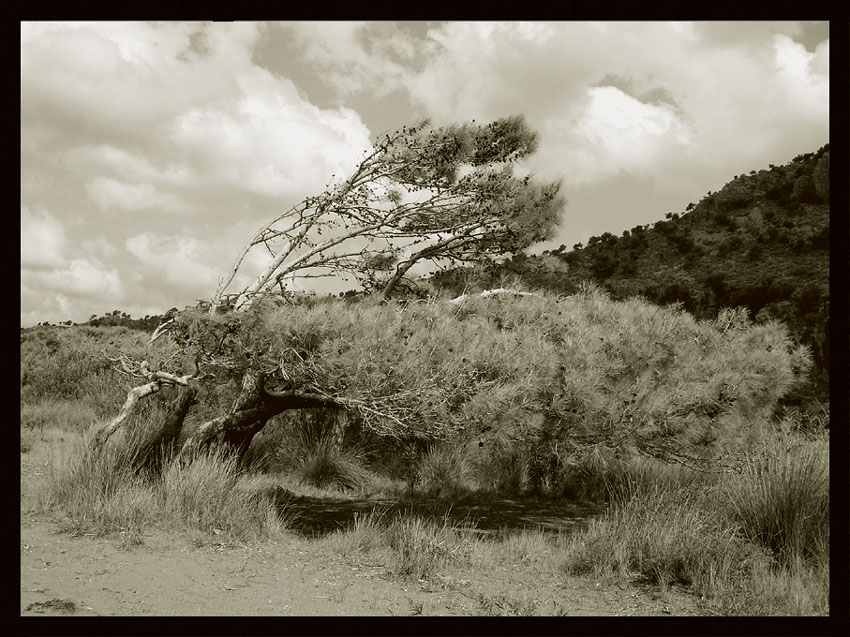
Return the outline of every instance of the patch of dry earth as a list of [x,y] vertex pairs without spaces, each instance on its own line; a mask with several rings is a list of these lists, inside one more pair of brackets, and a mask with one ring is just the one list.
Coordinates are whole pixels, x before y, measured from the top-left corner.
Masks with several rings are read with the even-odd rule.
[[353,565],[333,556],[318,554],[307,539],[287,535],[274,545],[194,548],[186,538],[159,533],[146,535],[144,545],[122,550],[119,539],[76,537],[54,533],[48,520],[25,521],[21,530],[21,615],[154,615],[247,616],[278,615],[455,615],[508,614],[516,611],[518,602],[529,614],[612,615],[698,614],[695,598],[671,590],[665,601],[652,592],[634,588],[605,587],[583,578],[564,578],[559,581],[505,566],[486,573],[476,572],[476,581],[446,581],[444,586],[423,582],[406,582],[391,578],[381,566]]

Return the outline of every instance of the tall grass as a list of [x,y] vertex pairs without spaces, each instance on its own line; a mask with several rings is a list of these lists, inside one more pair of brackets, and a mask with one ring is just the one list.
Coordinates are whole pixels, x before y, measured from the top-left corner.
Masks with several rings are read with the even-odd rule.
[[47,470],[45,484],[36,493],[36,507],[42,510],[59,513],[59,529],[77,535],[85,534],[106,535],[129,530],[138,534],[156,515],[153,491],[142,476],[137,475],[132,466],[132,451],[127,445],[111,445],[103,449],[102,453],[91,453],[87,437],[78,435],[53,450],[53,456]]
[[605,479],[611,505],[610,510],[568,541],[563,565],[567,572],[621,581],[641,578],[665,589],[674,584],[684,585],[705,598],[712,608],[726,614],[823,614],[828,612],[829,503],[826,440],[808,440],[775,432],[747,457],[742,472],[707,475],[646,460],[627,462],[609,471]]
[[404,515],[392,519],[385,532],[389,547],[393,550],[394,562],[394,573],[400,577],[415,580],[428,579],[442,572],[448,567],[469,564],[476,540],[473,534],[463,527],[454,525],[446,516],[439,522],[416,515]]
[[634,577],[642,578],[665,589],[675,583],[691,586],[697,594],[713,597],[727,587],[733,587],[768,558],[757,548],[737,537],[734,528],[717,515],[698,506],[694,497],[685,490],[673,490],[661,486],[641,496],[616,503],[607,515],[593,521],[588,529],[574,537],[568,545],[565,567],[568,573],[579,574],[591,573],[597,577],[626,581]]
[[78,436],[54,451],[44,484],[34,494],[37,509],[58,515],[60,529],[75,534],[107,535],[132,533],[137,541],[148,528],[196,532],[204,537],[236,541],[267,539],[276,535],[286,526],[286,511],[279,512],[261,477],[245,475],[234,457],[219,453],[201,454],[189,461],[169,461],[159,476],[133,470],[135,447],[132,441],[107,445],[98,452],[92,452],[85,437]]
[[360,445],[345,445],[342,433],[337,427],[337,421],[332,413],[320,413],[303,420],[299,431],[297,449],[299,459],[296,470],[302,481],[315,487],[362,491],[372,482],[372,473],[365,467],[367,452],[366,448]]
[[197,456],[190,462],[173,462],[164,470],[159,486],[161,510],[165,524],[174,528],[185,528],[205,534],[215,534],[234,540],[251,540],[262,539],[280,531],[281,525],[278,520],[275,505],[265,488],[265,482],[261,477],[242,474],[238,459],[219,450]]
[[[729,506],[731,518],[737,522],[746,537],[772,551],[783,566],[788,566],[800,561],[827,564],[829,556],[829,484],[828,443],[825,439],[796,444],[788,440],[783,444],[764,444],[758,452],[747,457],[742,473],[726,481],[724,492]],[[784,449],[786,443],[794,445]]]
[[427,496],[460,500],[468,497],[477,490],[474,472],[475,468],[470,460],[467,452],[462,446],[449,444],[434,445],[420,457],[416,466],[416,489]]

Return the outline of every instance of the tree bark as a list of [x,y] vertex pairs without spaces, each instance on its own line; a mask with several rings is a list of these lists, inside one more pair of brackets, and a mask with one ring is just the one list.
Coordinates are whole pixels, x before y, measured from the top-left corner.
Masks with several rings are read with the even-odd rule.
[[186,416],[191,407],[196,403],[197,388],[191,385],[180,387],[177,395],[173,400],[159,427],[150,433],[148,438],[138,445],[138,450],[134,457],[134,463],[137,471],[147,470],[158,473],[162,467],[163,461],[174,452]]
[[[230,413],[234,414],[241,411],[261,406],[266,398],[263,386],[266,378],[265,374],[246,371],[242,380],[242,390],[232,406]],[[269,418],[259,418],[253,422],[246,423],[241,426],[223,431],[222,436],[222,443],[235,453],[238,458],[244,457],[254,437],[265,425]]]
[[128,393],[127,398],[118,415],[104,427],[96,433],[91,443],[92,449],[95,451],[99,450],[112,434],[121,426],[132,410],[138,400],[161,390],[161,384],[157,381],[153,381],[143,385],[132,388]]
[[336,406],[333,400],[323,396],[291,389],[282,391],[268,391],[263,386],[266,376],[252,372],[247,372],[243,377],[243,387],[242,391],[228,414],[220,416],[200,425],[190,438],[185,441],[180,454],[185,455],[210,444],[213,439],[220,436],[222,442],[228,444],[238,453],[245,453],[253,438],[272,417],[287,410],[320,407]]

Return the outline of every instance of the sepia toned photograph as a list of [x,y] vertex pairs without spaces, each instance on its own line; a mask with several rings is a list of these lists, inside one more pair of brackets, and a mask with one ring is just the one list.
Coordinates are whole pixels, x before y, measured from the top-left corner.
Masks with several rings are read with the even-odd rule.
[[830,278],[829,21],[467,21],[93,22],[22,21],[21,35],[20,623],[31,617],[695,617],[830,616]]

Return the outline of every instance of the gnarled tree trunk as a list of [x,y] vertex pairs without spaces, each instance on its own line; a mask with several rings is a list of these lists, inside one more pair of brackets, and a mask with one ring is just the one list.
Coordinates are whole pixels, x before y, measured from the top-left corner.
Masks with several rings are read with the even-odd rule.
[[320,407],[337,407],[336,403],[331,399],[321,395],[291,389],[283,390],[269,390],[265,387],[266,375],[248,370],[243,376],[242,389],[229,413],[213,419],[201,425],[184,443],[180,453],[186,455],[206,446],[216,439],[227,445],[241,457],[247,450],[254,436],[263,428],[270,418],[287,410]]
[[[241,392],[235,401],[230,411],[231,414],[261,406],[267,397],[263,388],[266,377],[263,373],[253,372],[249,370],[243,375]],[[240,458],[244,457],[254,437],[265,425],[270,417],[260,417],[252,422],[248,422],[243,425],[226,430],[221,435],[221,442],[226,445]]]
[[149,437],[140,443],[135,458],[136,471],[146,470],[157,472],[162,468],[162,462],[175,451],[177,441],[182,430],[184,420],[191,407],[196,403],[197,388],[191,384],[179,388],[177,396],[173,400],[167,412],[157,428],[150,432]]

